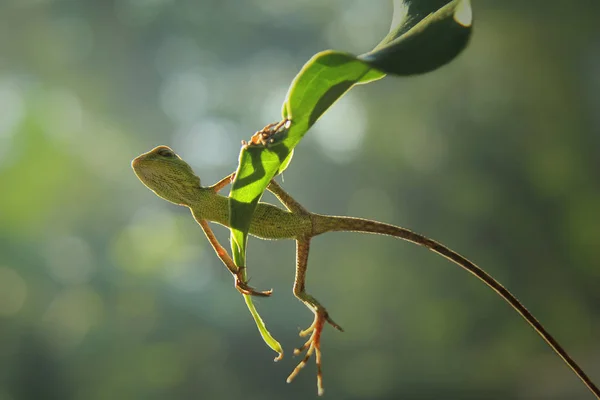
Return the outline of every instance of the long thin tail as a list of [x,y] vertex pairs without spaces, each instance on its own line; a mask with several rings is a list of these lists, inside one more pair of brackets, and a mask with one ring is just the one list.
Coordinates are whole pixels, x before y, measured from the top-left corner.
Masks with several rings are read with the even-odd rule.
[[513,295],[489,274],[467,259],[443,245],[426,237],[403,228],[392,225],[364,219],[348,217],[326,216],[313,214],[313,231],[315,235],[335,231],[352,231],[393,236],[423,246],[444,257],[473,274],[491,288],[515,309],[547,343],[564,361],[574,372],[595,396],[600,400],[600,390],[554,338],[514,295]]

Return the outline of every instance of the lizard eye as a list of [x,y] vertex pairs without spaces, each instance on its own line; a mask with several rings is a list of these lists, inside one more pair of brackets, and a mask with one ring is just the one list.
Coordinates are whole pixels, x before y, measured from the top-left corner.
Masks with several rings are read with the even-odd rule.
[[174,152],[171,150],[165,147],[161,148],[157,151],[157,154],[163,157],[169,158],[173,158],[176,156]]

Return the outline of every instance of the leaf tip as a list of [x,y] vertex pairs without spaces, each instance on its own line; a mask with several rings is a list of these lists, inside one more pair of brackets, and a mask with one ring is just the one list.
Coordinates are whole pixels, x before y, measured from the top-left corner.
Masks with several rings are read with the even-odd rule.
[[470,0],[461,0],[457,6],[454,13],[454,20],[459,24],[465,27],[470,27],[472,24],[473,15],[470,3]]

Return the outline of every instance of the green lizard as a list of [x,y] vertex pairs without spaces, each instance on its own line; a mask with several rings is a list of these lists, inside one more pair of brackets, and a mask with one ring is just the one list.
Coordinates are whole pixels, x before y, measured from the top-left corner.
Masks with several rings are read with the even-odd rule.
[[[446,258],[473,274],[491,288],[515,309],[568,365],[596,397],[600,400],[600,391],[578,365],[525,307],[503,286],[483,270],[462,256],[437,242],[404,228],[360,218],[329,216],[309,212],[299,204],[273,180],[267,188],[286,206],[287,211],[266,203],[259,203],[253,216],[249,234],[264,239],[292,239],[296,241],[296,273],[293,290],[294,295],[314,313],[314,321],[308,329],[300,332],[300,336],[311,335],[307,342],[293,353],[298,354],[306,350],[305,356],[286,381],[291,381],[314,353],[316,360],[318,393],[323,394],[320,341],[321,333],[326,322],[342,332],[341,327],[331,319],[325,307],[305,291],[305,283],[310,242],[313,237],[327,232],[342,231],[352,231],[393,236],[425,247]],[[217,193],[233,180],[233,174],[208,187],[201,186],[199,177],[195,175],[191,167],[168,147],[160,146],[132,160],[132,168],[141,182],[164,200],[190,208],[194,218],[201,227],[221,260],[233,275],[236,287],[241,293],[268,297],[272,291],[259,291],[248,286],[242,277],[243,267],[238,267],[218,241],[209,226],[208,221],[229,227],[229,211],[228,198]]]

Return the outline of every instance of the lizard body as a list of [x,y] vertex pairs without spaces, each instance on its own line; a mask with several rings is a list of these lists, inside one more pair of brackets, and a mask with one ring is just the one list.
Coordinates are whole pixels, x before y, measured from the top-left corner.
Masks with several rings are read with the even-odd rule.
[[[292,239],[296,241],[296,274],[293,292],[315,315],[314,323],[307,329],[299,333],[303,336],[311,335],[308,341],[300,348],[295,350],[296,355],[306,350],[306,355],[289,377],[288,383],[294,378],[314,352],[316,357],[318,393],[323,394],[321,365],[320,337],[325,321],[342,332],[342,328],[331,319],[326,309],[313,297],[305,291],[306,272],[311,238],[327,232],[340,231],[351,231],[392,236],[423,246],[444,257],[476,276],[499,295],[517,311],[575,373],[595,396],[600,400],[600,391],[577,364],[541,324],[511,293],[492,277],[472,262],[438,242],[404,228],[367,219],[322,215],[309,212],[300,205],[273,180],[267,188],[280,200],[287,210],[263,202],[259,202],[252,217],[249,234],[264,239]],[[217,192],[231,182],[233,174],[208,187],[202,187],[199,179],[188,164],[166,146],[159,146],[139,156],[132,161],[132,168],[141,182],[163,199],[189,208],[219,257],[234,276],[236,288],[242,293],[268,297],[272,291],[258,291],[248,286],[241,274],[243,267],[238,267],[217,240],[207,222],[214,222],[230,228],[228,199]]]

